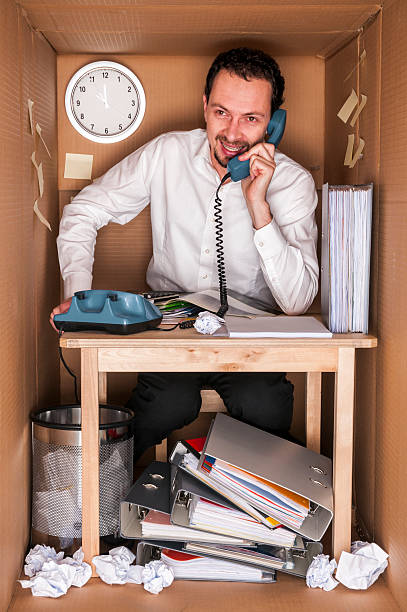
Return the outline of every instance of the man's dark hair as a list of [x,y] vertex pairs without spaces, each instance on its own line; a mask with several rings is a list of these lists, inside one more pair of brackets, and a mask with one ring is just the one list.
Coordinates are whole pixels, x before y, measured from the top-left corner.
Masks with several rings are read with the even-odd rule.
[[265,79],[270,83],[272,88],[271,113],[278,109],[284,101],[283,97],[285,82],[277,63],[272,57],[263,51],[244,47],[240,47],[219,54],[212,63],[207,75],[204,93],[208,102],[211,90],[216,76],[221,70],[225,70],[246,80],[255,79]]

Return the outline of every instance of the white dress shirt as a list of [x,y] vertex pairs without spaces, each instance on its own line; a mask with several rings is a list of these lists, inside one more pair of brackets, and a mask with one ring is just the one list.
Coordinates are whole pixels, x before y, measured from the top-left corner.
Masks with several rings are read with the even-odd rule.
[[[172,132],[159,136],[124,159],[81,191],[64,209],[57,241],[61,271],[64,282],[65,296],[70,297],[77,291],[91,288],[94,252],[97,230],[111,222],[122,224],[129,222],[150,203],[153,245],[153,254],[147,270],[147,282],[152,289],[196,292],[218,286],[214,215],[215,193],[220,181],[219,176],[211,164],[209,146],[205,130],[197,129],[189,132]],[[314,183],[309,172],[281,152],[275,151],[276,168],[267,193],[267,198],[273,218],[272,222],[259,230],[254,230],[239,181],[225,184],[221,189],[225,262],[228,288],[245,295],[258,298],[274,307],[278,305],[287,314],[299,314],[307,310],[316,295],[318,286],[318,264],[316,252],[317,230],[314,215],[317,199]]]

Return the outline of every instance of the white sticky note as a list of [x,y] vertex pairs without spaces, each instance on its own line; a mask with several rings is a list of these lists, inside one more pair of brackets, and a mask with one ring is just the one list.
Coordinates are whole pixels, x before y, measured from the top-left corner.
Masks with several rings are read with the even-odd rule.
[[41,212],[38,207],[38,200],[35,200],[34,206],[33,208],[34,212],[37,216],[40,221],[50,230],[48,231],[52,231],[51,227],[48,221]]
[[36,130],[46,150],[49,157],[51,158],[51,154],[48,148],[42,135],[42,131],[40,126],[37,122],[36,125]]
[[92,175],[93,155],[83,154],[78,154],[66,153],[65,165],[64,174],[64,178],[83,179],[91,179]]
[[350,125],[352,128],[355,124],[358,117],[365,106],[367,102],[367,96],[362,94],[361,95],[361,101],[358,107],[357,108],[355,113],[350,123]]
[[35,152],[33,152],[31,156],[31,160],[33,164],[36,169],[39,188],[40,198],[41,198],[44,192],[44,180],[43,173],[42,162],[38,165],[35,158]]
[[354,138],[354,134],[350,134],[352,135],[348,135],[348,142],[344,160],[344,164],[345,166],[349,166],[352,161],[353,155]]
[[349,118],[351,114],[358,104],[358,96],[353,88],[351,93],[337,114],[338,118],[339,117],[345,124]]
[[34,134],[33,123],[33,108],[34,102],[30,99],[28,99],[28,106],[29,118],[30,124],[31,134]]

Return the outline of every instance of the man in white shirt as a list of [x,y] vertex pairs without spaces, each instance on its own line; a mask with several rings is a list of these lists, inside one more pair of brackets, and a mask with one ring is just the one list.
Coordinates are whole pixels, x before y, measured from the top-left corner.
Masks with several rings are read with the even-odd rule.
[[[239,48],[218,55],[208,72],[203,100],[206,131],[174,132],[159,136],[130,155],[80,192],[64,210],[57,242],[66,301],[51,312],[51,324],[54,314],[68,310],[73,292],[91,288],[94,246],[98,229],[110,222],[127,223],[150,203],[154,253],[147,271],[147,282],[153,290],[197,291],[217,286],[214,204],[216,191],[227,170],[228,160],[235,156],[250,160],[250,176],[240,182],[226,182],[221,189],[226,277],[229,289],[257,298],[289,314],[299,314],[306,311],[315,297],[318,286],[318,265],[316,253],[317,230],[314,217],[317,199],[314,183],[309,172],[266,142],[266,131],[271,115],[283,102],[284,80],[275,61],[261,51]],[[266,430],[288,436],[292,413],[292,386],[282,373],[260,374],[174,374],[142,374],[129,402],[136,412],[136,456],[160,441],[172,431],[192,421],[200,412],[200,387],[208,384],[219,391],[231,415]]]

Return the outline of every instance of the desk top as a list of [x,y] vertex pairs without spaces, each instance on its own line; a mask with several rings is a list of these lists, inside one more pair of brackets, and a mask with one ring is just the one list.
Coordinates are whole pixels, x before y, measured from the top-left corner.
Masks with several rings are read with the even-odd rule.
[[209,342],[211,348],[240,347],[275,347],[306,348],[336,348],[340,347],[359,348],[373,348],[377,346],[377,338],[373,335],[367,335],[359,333],[334,334],[332,338],[235,338],[219,337],[199,334],[195,329],[182,330],[176,329],[169,332],[152,330],[130,335],[113,335],[97,332],[88,332],[64,333],[60,339],[60,346],[66,348],[134,348],[146,346],[168,348],[196,348],[200,346],[207,346]]

